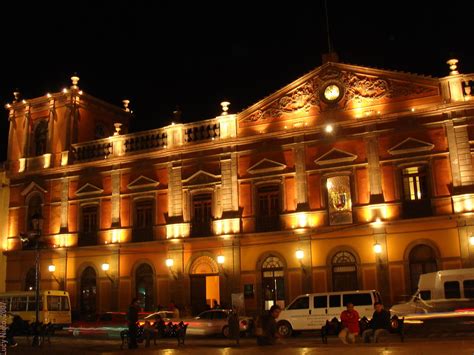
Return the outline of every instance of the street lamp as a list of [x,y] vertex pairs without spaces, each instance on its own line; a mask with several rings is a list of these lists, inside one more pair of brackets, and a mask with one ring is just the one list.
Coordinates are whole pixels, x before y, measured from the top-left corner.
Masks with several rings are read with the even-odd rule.
[[34,335],[33,339],[32,346],[40,346],[39,327],[39,316],[40,294],[39,289],[40,285],[39,280],[40,256],[40,241],[42,230],[43,218],[40,212],[35,212],[32,216],[31,220],[33,228],[33,233],[31,234],[31,238],[29,238],[29,242],[34,241],[35,257],[35,320]]

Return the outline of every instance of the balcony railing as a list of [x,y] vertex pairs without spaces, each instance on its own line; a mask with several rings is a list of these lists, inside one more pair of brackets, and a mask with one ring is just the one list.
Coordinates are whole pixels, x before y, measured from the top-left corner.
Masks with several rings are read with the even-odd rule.
[[93,160],[107,159],[113,152],[113,146],[112,141],[108,138],[78,144],[74,144],[72,150],[75,163],[76,162],[81,162]]
[[188,143],[206,140],[212,140],[220,137],[220,127],[219,123],[215,120],[209,120],[211,121],[199,122],[197,124],[189,125],[184,126],[184,139],[186,143]]
[[157,129],[155,130],[149,131],[133,134],[134,135],[129,134],[124,136],[124,141],[125,153],[137,152],[152,149],[156,149],[165,148],[167,145],[167,132],[163,129]]

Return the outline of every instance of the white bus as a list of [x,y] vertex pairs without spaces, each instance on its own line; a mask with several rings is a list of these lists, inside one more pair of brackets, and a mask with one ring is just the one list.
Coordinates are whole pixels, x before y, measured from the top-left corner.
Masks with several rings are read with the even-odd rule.
[[[45,323],[52,323],[56,328],[61,328],[71,323],[71,309],[68,291],[52,290],[40,290],[39,321]],[[19,315],[24,321],[34,322],[36,317],[35,312],[36,302],[35,295],[35,291],[11,291],[13,292],[0,293],[0,305],[8,313],[7,323],[10,323],[14,315]]]

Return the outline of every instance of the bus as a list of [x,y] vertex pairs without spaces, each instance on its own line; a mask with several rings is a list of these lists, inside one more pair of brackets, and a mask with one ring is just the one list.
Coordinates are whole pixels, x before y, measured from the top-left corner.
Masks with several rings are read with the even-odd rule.
[[[71,309],[68,291],[54,290],[40,290],[39,321],[45,323],[50,323],[56,328],[61,328],[70,325],[71,321]],[[0,306],[8,314],[7,323],[11,323],[14,315],[19,315],[24,321],[34,322],[36,316],[35,312],[36,302],[35,291],[11,291],[13,292],[0,293]]]

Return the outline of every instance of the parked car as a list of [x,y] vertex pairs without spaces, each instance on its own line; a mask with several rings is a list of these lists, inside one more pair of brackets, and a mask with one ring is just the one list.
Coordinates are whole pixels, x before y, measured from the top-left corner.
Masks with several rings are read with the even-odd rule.
[[[126,316],[126,312],[106,312],[102,314],[93,316],[86,320],[80,320],[72,323],[71,326],[65,328],[68,332],[74,336],[86,335],[87,336],[96,336],[119,337],[122,330],[128,329],[128,322]],[[145,317],[149,313],[139,313],[139,319]]]
[[[200,313],[197,317],[184,319],[183,322],[188,325],[187,334],[192,335],[215,335],[220,334],[225,337],[229,337],[228,317],[231,310],[227,309],[218,309],[214,310],[210,310]],[[240,323],[240,329],[242,333],[248,333],[251,331],[253,324],[252,318],[248,317],[239,317]]]
[[294,330],[319,330],[329,320],[335,318],[339,320],[341,312],[346,309],[345,305],[349,302],[353,303],[361,318],[365,317],[370,319],[374,311],[374,302],[381,302],[381,297],[378,291],[372,290],[358,290],[356,291],[347,291],[323,293],[301,295],[294,299],[280,314],[277,325],[279,333],[283,336],[290,336]]

